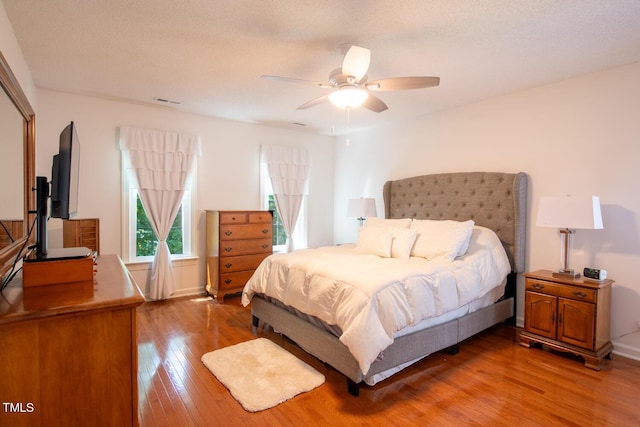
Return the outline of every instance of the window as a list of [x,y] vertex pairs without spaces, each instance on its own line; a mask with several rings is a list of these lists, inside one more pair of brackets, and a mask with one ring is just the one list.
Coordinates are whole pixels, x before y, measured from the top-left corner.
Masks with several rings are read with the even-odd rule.
[[[158,241],[144,210],[142,202],[138,192],[135,190],[136,204],[136,220],[135,243],[135,256],[139,257],[154,256]],[[184,255],[184,248],[183,227],[182,212],[183,208],[181,204],[175,219],[167,238],[167,242],[171,254],[176,255]]]
[[272,242],[273,246],[282,246],[286,245],[286,231],[276,207],[275,198],[274,194],[267,194],[268,206],[268,210],[273,211],[273,229]]
[[[134,189],[129,189],[128,181],[129,177],[125,170],[123,174],[123,186],[124,190],[123,205],[123,259],[127,262],[149,262],[153,260],[158,242],[143,207],[138,191]],[[182,202],[167,238],[167,243],[173,259],[190,257],[194,252],[192,246],[192,197],[196,190],[191,182],[189,189],[185,191]],[[196,176],[195,169],[192,176]]]
[[[266,164],[261,163],[261,169],[260,173],[261,181],[262,205],[263,209],[273,211],[273,250],[276,252],[280,251],[284,252],[286,249],[286,233],[279,214],[277,211],[271,181],[268,175]],[[304,197],[294,232],[292,237],[294,242],[295,248],[299,249],[307,247],[307,208],[306,210],[307,201],[306,197]]]

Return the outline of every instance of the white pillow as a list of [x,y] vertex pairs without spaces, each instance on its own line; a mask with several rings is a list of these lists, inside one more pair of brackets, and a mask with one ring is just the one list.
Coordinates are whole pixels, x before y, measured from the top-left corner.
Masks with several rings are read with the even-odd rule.
[[468,248],[469,242],[475,221],[471,220],[462,222],[449,220],[414,220],[411,225],[411,229],[415,230],[418,234],[411,255],[428,259],[443,257],[451,261],[457,257],[463,255]]
[[386,230],[393,235],[393,239],[391,249],[391,258],[409,259],[415,241],[417,236],[417,231],[415,230],[403,228],[389,228]]
[[360,227],[357,243],[355,249],[357,253],[366,254],[371,254],[388,258],[391,256],[391,248],[393,239],[393,235],[387,232],[384,228],[378,227]]
[[367,217],[364,227],[388,227],[405,228],[409,228],[411,224],[412,220],[411,218],[397,219],[390,219],[374,217]]

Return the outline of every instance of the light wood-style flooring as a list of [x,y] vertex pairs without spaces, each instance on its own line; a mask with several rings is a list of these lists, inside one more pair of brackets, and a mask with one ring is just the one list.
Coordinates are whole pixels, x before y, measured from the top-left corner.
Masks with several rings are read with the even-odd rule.
[[[580,359],[539,349],[527,349],[517,344],[517,329],[501,325],[463,342],[457,356],[440,351],[373,387],[363,386],[358,398],[348,394],[344,377],[301,350],[287,339],[262,326],[252,329],[250,310],[241,306],[238,298],[219,304],[207,296],[144,303],[138,310],[139,394],[139,418],[141,426],[359,426],[446,426],[450,425],[505,426],[523,425],[538,426],[625,426],[640,425],[640,362],[613,355],[600,372],[585,368]],[[269,338],[326,375],[326,383],[309,393],[302,394],[273,408],[257,413],[246,412],[200,361],[202,355],[215,349],[263,336]]]

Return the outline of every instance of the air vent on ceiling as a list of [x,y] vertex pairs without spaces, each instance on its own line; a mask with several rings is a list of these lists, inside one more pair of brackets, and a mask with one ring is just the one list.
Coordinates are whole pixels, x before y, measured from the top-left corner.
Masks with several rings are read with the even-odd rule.
[[172,100],[165,98],[154,97],[154,100],[159,103],[170,104],[176,105],[180,105],[181,103],[180,101]]

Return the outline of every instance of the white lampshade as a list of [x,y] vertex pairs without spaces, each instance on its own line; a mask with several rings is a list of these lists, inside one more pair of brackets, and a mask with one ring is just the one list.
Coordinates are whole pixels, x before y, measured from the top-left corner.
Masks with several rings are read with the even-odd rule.
[[603,225],[599,200],[599,196],[587,196],[575,197],[567,196],[565,197],[541,197],[539,203],[536,225],[542,227],[549,227],[575,229],[603,229]]
[[368,94],[365,90],[354,87],[347,86],[339,89],[329,94],[329,98],[332,104],[343,109],[359,107],[366,101]]
[[598,196],[572,197],[568,196],[566,197],[542,197],[539,202],[536,225],[542,227],[552,227],[559,228],[561,236],[563,236],[561,243],[561,254],[562,266],[560,270],[552,273],[556,277],[561,277],[575,279],[581,275],[569,267],[569,259],[570,237],[574,232],[574,229],[603,229],[603,225],[599,200]]
[[376,217],[377,215],[376,207],[374,198],[358,198],[356,199],[350,199],[348,203],[347,214],[348,217],[366,218],[367,217]]

